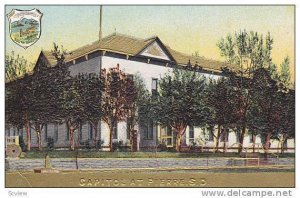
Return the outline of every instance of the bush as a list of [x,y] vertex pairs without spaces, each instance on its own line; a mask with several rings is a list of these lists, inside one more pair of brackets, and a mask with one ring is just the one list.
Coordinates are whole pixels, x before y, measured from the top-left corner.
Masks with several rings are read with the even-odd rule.
[[196,143],[195,142],[191,142],[190,146],[188,147],[190,147],[190,151],[195,151],[196,149]]
[[89,140],[86,140],[84,143],[84,149],[90,150],[91,148],[91,144]]
[[26,151],[26,145],[22,136],[19,136],[19,144],[23,153],[24,152]]
[[52,137],[48,137],[47,140],[47,149],[49,150],[53,150],[54,146],[54,139]]
[[102,140],[97,140],[96,145],[96,149],[101,149],[103,144],[104,144],[104,141]]
[[157,151],[161,152],[162,151],[167,151],[168,150],[166,145],[164,144],[159,144],[157,147]]
[[113,142],[112,145],[112,150],[115,151],[123,151],[123,141],[119,141],[117,142]]

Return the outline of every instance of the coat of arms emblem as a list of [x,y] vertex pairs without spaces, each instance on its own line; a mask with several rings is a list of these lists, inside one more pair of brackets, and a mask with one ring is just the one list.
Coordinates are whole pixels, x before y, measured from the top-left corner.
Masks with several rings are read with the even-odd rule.
[[22,10],[14,9],[8,14],[9,24],[9,30],[11,39],[17,44],[25,49],[32,45],[39,40],[41,33],[41,18],[43,14],[37,9],[27,10]]

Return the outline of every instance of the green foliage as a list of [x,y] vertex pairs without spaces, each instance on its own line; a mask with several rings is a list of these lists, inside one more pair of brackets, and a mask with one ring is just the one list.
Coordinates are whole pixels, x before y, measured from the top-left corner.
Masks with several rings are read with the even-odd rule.
[[228,126],[235,121],[235,112],[233,106],[235,96],[234,94],[234,90],[229,81],[227,78],[222,77],[216,80],[211,80],[211,81],[208,86],[208,88],[206,100],[208,107],[210,107],[212,114],[211,120],[207,123],[211,126],[217,125]]
[[197,143],[193,141],[193,143],[192,141],[190,145],[189,148],[190,146],[190,151],[195,151],[197,147]]
[[101,149],[103,144],[104,144],[104,141],[102,140],[97,140],[96,143],[96,149]]
[[23,76],[31,70],[33,66],[33,64],[28,62],[23,56],[21,58],[20,55],[15,55],[14,51],[13,50],[10,54],[6,54],[5,57],[5,77],[6,81],[11,81],[16,79],[19,77]]
[[281,70],[280,75],[280,79],[283,84],[288,87],[290,84],[291,77],[290,74],[290,60],[288,56],[286,56],[280,66]]
[[[246,132],[246,128],[250,127],[252,132],[256,134],[260,127],[266,129],[267,120],[270,121],[270,112],[274,111],[273,101],[271,94],[276,92],[276,86],[273,82],[277,77],[277,70],[272,61],[271,54],[274,42],[269,32],[265,38],[256,32],[248,32],[245,30],[238,33],[237,32],[233,38],[230,34],[226,39],[222,38],[217,45],[219,48],[222,56],[224,56],[227,63],[231,64],[229,68],[224,69],[230,80],[230,86],[234,88],[232,91],[232,98],[231,96],[233,113],[235,114],[232,125],[236,131],[240,130],[240,147],[239,152],[241,152],[244,136]],[[271,99],[272,101],[264,106],[264,111],[260,111],[261,109],[257,107],[265,103]],[[254,124],[256,119],[260,124],[264,123],[264,125]],[[262,118],[253,115],[258,114]],[[265,92],[260,95],[258,94],[261,92]],[[255,111],[254,109],[258,109],[259,111]]]
[[101,79],[103,83],[103,87],[102,98],[101,102],[102,114],[101,118],[108,126],[110,131],[109,136],[109,142],[110,150],[113,150],[112,136],[112,132],[113,126],[120,121],[126,121],[128,118],[130,122],[131,120],[130,127],[131,127],[130,131],[132,131],[138,118],[136,117],[138,109],[137,104],[138,92],[136,88],[137,84],[135,84],[133,79],[131,75],[127,75],[122,71],[120,69],[118,64],[117,67],[111,68],[107,71],[104,68],[101,72]]
[[232,64],[231,66],[235,66],[235,71],[244,76],[246,75],[250,77],[255,69],[263,68],[270,68],[273,66],[272,62],[271,53],[273,46],[273,40],[271,37],[270,33],[268,33],[264,40],[263,35],[261,35],[256,32],[243,30],[244,31],[236,32],[233,37],[230,33],[219,41],[218,41],[217,45],[220,50],[220,54],[224,57],[227,63]]
[[279,93],[279,105],[281,106],[281,110],[279,116],[279,120],[280,120],[277,126],[278,134],[279,134],[283,136],[283,141],[286,139],[291,138],[295,138],[295,90],[293,90],[289,89],[288,91],[284,92],[283,91]]
[[51,137],[47,137],[47,149],[49,150],[53,150],[54,148],[54,139]]
[[23,136],[19,136],[19,144],[23,153],[24,152],[26,151],[26,145],[24,141]]
[[175,69],[172,74],[168,74],[161,79],[159,85],[160,86],[159,95],[155,109],[155,113],[159,122],[166,126],[170,125],[174,128],[177,129],[180,125],[185,126],[189,125],[194,126],[202,126],[205,122],[209,115],[209,109],[205,105],[206,79],[200,75],[193,71],[181,70]]
[[87,150],[90,150],[92,148],[91,143],[91,141],[89,140],[87,140],[83,142],[83,148]]
[[178,150],[181,144],[181,138],[184,133],[186,128],[188,125],[195,126],[204,126],[210,117],[211,113],[209,108],[205,105],[206,86],[207,86],[205,78],[195,71],[174,69],[173,72],[166,75],[160,79],[159,88],[159,94],[157,98],[152,98],[152,105],[154,114],[153,120],[158,122],[164,126],[170,126],[175,129],[177,150]]
[[161,152],[166,151],[167,151],[167,147],[166,144],[159,144],[157,147],[157,151]]
[[276,81],[272,79],[271,73],[267,70],[263,69],[259,69],[254,73],[252,90],[250,90],[251,102],[249,114],[249,127],[255,135],[259,134],[276,133],[277,124],[279,123],[279,119],[281,111],[282,111],[282,107],[279,102],[278,87]]
[[123,141],[115,141],[117,142],[113,142],[112,145],[112,151],[124,151],[124,145]]

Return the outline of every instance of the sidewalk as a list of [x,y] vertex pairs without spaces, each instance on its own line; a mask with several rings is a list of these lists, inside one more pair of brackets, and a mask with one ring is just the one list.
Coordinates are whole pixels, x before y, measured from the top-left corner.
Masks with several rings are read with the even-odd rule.
[[[228,167],[244,167],[250,166],[254,167],[275,166],[281,166],[294,167],[294,162],[295,158],[278,158],[280,159],[272,158],[268,159],[268,161],[260,161],[260,163],[253,159],[247,160],[244,158],[234,158],[216,157],[214,158],[146,158],[78,158],[77,164],[75,158],[55,158],[51,159],[51,163],[52,167],[61,170],[76,170],[78,165],[78,169],[83,170],[119,169],[129,169],[131,168],[136,169],[140,168],[143,169],[147,168],[158,169],[170,168],[195,169],[203,168],[205,169],[209,168]],[[32,170],[38,168],[43,168],[45,165],[45,159],[6,159],[6,170],[10,171],[19,170]]]

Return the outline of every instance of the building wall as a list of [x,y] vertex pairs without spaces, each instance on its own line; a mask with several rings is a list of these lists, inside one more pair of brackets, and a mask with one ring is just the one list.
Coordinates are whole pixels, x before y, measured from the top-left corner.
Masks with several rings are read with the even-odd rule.
[[[100,64],[102,61],[102,67],[107,69],[119,65],[121,70],[128,74],[138,74],[142,77],[147,88],[150,92],[152,89],[152,79],[154,78],[158,79],[162,77],[168,72],[172,72],[172,68],[164,66],[159,66],[151,63],[141,62],[106,56],[101,57],[99,56],[92,56],[87,59],[83,58],[79,59],[76,64],[72,65],[69,68],[72,76],[74,76],[80,73],[99,73],[100,69]],[[55,124],[48,124],[47,129],[47,137],[51,137],[55,139],[54,146],[57,147],[68,147],[69,143],[66,126],[65,122],[58,125],[58,139],[55,138]],[[160,131],[161,129],[159,125],[153,130],[153,138],[150,139],[145,137],[145,129],[140,126],[136,126],[136,128],[139,132],[138,145],[142,150],[145,147],[150,147],[161,143]],[[204,128],[194,127],[194,141],[199,145],[210,147],[214,147],[216,141],[208,141],[208,133]],[[83,143],[90,140],[89,133],[89,126],[87,122],[82,125],[82,136],[78,130],[75,131],[76,146],[80,146]],[[98,138],[104,141],[103,146],[108,146],[109,142],[109,131],[107,125],[102,120],[98,127]],[[122,141],[125,145],[129,145],[126,128],[126,122],[118,122],[118,138],[112,141]],[[225,143],[227,147],[230,146],[238,146],[233,144],[235,144],[237,139],[235,133],[231,131],[228,138],[228,142]],[[31,128],[31,143],[32,147],[37,147],[37,139],[36,132]],[[9,136],[19,135],[18,130],[11,128],[6,128],[6,135]],[[184,137],[186,145],[190,145],[189,128],[188,126]],[[45,128],[42,133],[42,146],[47,147]],[[246,135],[244,142],[245,147],[251,146],[250,137]],[[272,139],[271,144],[271,148],[278,148],[278,141]],[[287,147],[294,148],[294,139],[287,141]],[[220,76],[203,73],[204,76],[208,78],[219,78]],[[23,128],[23,134],[24,140],[26,143],[26,130]],[[257,143],[261,143],[259,136],[256,141]],[[219,147],[224,145],[224,142],[220,142]],[[217,132],[215,128],[215,133]]]
[[[88,73],[86,74],[92,73],[99,74],[100,70],[100,56],[96,57],[93,57],[87,60],[86,60],[83,58],[79,59],[76,64],[69,66],[69,70],[71,75],[74,76],[78,75],[79,73],[84,74]],[[83,59],[85,60],[82,60]]]

